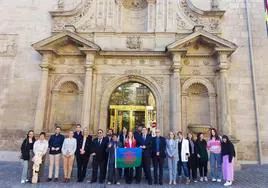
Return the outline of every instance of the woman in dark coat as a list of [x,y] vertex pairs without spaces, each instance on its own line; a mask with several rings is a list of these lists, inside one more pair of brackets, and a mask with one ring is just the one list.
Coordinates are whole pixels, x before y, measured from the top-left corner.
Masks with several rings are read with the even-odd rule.
[[207,144],[206,139],[205,141],[203,133],[199,133],[197,137],[196,144],[197,154],[198,160],[198,164],[200,175],[200,181],[208,181],[207,175],[208,169],[208,159]]
[[223,179],[227,181],[226,182],[224,185],[225,186],[231,186],[234,179],[234,158],[236,155],[235,151],[234,146],[230,140],[229,140],[228,136],[224,135],[222,137],[222,141],[221,146],[222,150],[221,152],[223,164],[222,163],[223,175]]
[[189,173],[190,176],[189,176],[192,180],[192,181],[196,183],[197,181],[197,158],[196,143],[193,138],[193,135],[190,133],[187,134],[187,138],[189,141],[189,149],[190,155],[188,159],[188,163]]
[[23,169],[21,179],[21,183],[23,184],[27,182],[29,180],[31,180],[32,176],[32,172],[33,160],[32,162],[33,154],[33,146],[35,141],[34,132],[33,130],[29,130],[27,134],[27,136],[24,140],[21,146],[21,158],[23,161]]

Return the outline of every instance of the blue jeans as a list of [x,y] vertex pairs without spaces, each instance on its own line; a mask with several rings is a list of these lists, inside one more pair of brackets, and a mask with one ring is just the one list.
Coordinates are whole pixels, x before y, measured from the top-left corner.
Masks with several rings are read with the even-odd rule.
[[222,179],[222,163],[221,154],[210,153],[210,162],[211,174],[211,178]]
[[29,161],[27,160],[23,160],[23,169],[21,177],[21,181],[26,181],[28,178],[28,169]]
[[178,174],[179,178],[182,174],[182,169],[183,169],[185,177],[189,178],[189,171],[187,162],[178,161],[177,164]]

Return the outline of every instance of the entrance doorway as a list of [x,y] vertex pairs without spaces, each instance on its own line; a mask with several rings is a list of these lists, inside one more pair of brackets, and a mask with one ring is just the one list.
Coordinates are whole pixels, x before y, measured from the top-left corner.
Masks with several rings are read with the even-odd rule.
[[121,132],[122,128],[125,127],[130,131],[134,131],[137,125],[143,125],[148,128],[152,128],[152,125],[156,124],[156,119],[157,115],[155,98],[153,94],[149,88],[143,84],[136,82],[129,82],[121,85],[114,90],[110,98],[109,106],[108,111],[108,126],[107,124],[108,129],[113,129],[115,133]]

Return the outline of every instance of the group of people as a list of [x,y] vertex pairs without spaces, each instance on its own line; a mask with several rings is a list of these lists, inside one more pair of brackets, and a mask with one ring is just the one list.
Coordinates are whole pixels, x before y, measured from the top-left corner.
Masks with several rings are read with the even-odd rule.
[[[48,182],[52,181],[54,173],[54,181],[59,181],[60,160],[62,155],[63,160],[64,174],[64,182],[70,182],[74,160],[76,160],[77,166],[77,182],[83,182],[86,176],[87,168],[90,157],[92,157],[92,174],[89,183],[96,183],[94,182],[105,183],[107,173],[107,184],[120,184],[120,180],[124,178],[126,183],[131,184],[135,179],[135,183],[139,184],[142,179],[142,172],[144,172],[145,177],[149,185],[156,184],[163,185],[163,174],[164,164],[167,158],[169,174],[169,184],[176,184],[179,177],[179,182],[183,182],[182,175],[182,170],[186,179],[186,183],[201,181],[208,181],[208,161],[210,161],[210,176],[212,182],[221,182],[223,178],[226,181],[224,186],[231,186],[234,178],[234,162],[235,152],[233,144],[226,135],[219,136],[216,129],[210,129],[210,136],[208,141],[204,140],[204,133],[199,133],[196,140],[191,133],[188,133],[186,139],[182,132],[169,132],[167,139],[162,136],[160,130],[156,129],[153,135],[148,132],[148,129],[139,125],[134,133],[124,128],[119,135],[113,133],[112,129],[108,130],[105,137],[103,130],[99,129],[95,138],[91,136],[86,128],[82,132],[81,125],[77,125],[74,131],[70,131],[67,138],[62,135],[60,126],[55,128],[55,134],[51,135],[48,142],[45,138],[47,134],[40,132],[38,140],[35,139],[33,130],[30,130],[27,135],[21,146],[21,157],[23,161],[23,170],[21,178],[21,183],[31,182],[34,161],[37,153],[42,155],[42,161],[38,173],[39,177],[43,176],[44,166],[47,151],[49,150],[49,165]],[[140,166],[131,168],[116,168],[115,161],[116,148],[142,148],[142,158]],[[153,165],[153,177],[151,173],[151,162]],[[197,173],[199,168],[199,180]]]

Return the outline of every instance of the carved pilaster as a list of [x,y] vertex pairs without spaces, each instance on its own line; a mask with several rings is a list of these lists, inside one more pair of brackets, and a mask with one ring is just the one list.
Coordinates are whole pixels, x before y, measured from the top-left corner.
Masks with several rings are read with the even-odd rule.
[[46,101],[47,95],[48,77],[49,71],[51,68],[50,63],[52,58],[52,54],[48,53],[44,53],[43,55],[42,64],[40,65],[42,72],[41,82],[40,85],[38,99],[37,104],[35,117],[34,124],[34,128],[35,132],[39,132],[43,130],[44,128],[44,120]]
[[165,1],[161,0],[163,1],[158,1],[160,0],[156,1],[156,31],[160,32],[164,32],[165,30],[165,11],[166,13],[165,8]]
[[156,13],[155,11],[156,7],[155,2],[156,4],[156,0],[148,0],[148,24],[147,28],[148,32],[154,32],[155,28],[155,22],[156,18],[154,17],[156,17],[155,13]]

